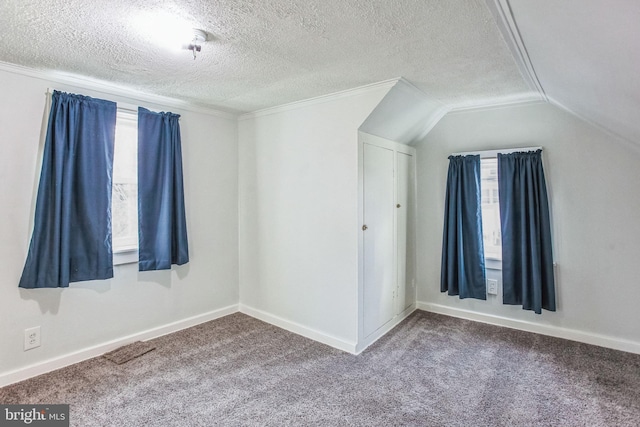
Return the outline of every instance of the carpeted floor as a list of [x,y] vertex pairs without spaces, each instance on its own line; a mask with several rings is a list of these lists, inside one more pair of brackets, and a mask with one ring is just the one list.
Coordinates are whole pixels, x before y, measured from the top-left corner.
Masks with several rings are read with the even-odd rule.
[[156,349],[119,366],[101,357],[0,389],[0,403],[70,403],[73,426],[365,426],[640,426],[640,356],[563,340],[418,311],[359,356],[350,355],[269,325],[239,313],[153,340]]

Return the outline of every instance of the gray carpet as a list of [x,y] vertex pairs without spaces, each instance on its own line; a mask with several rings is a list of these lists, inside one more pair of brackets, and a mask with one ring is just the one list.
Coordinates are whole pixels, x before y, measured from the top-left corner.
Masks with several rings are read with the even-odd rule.
[[156,350],[118,366],[101,357],[0,389],[0,403],[70,403],[73,426],[398,426],[640,426],[640,356],[563,340],[422,312],[416,312],[360,356],[349,355],[238,313],[151,341]]

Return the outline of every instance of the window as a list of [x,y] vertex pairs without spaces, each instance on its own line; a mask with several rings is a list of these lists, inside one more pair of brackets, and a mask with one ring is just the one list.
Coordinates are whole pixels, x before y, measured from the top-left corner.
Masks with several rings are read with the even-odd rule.
[[[489,270],[501,270],[503,303],[517,305],[540,314],[542,309],[556,311],[555,286],[549,205],[542,163],[542,149],[538,147],[477,153],[460,153],[449,156],[444,218],[440,290],[459,297],[486,300],[487,292],[491,288],[485,281]],[[479,250],[482,244],[484,251]]]
[[137,139],[138,135],[137,114],[129,111],[118,110],[117,114],[113,168],[112,207],[112,233],[114,260],[114,264],[118,264],[137,261],[136,253],[138,246],[138,198],[137,169]]
[[485,259],[501,260],[502,256],[501,239],[500,212],[499,205],[497,163],[497,157],[481,159],[481,191],[482,197],[481,204],[484,251]]

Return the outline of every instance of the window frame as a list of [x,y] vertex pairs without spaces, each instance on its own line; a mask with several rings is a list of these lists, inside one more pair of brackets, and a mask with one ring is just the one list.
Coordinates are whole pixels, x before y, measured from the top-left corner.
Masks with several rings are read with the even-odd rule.
[[[524,152],[541,150],[543,147],[524,147],[520,148],[497,149],[487,150],[482,150],[465,152],[453,153],[452,155],[456,156],[479,155],[481,160],[486,159],[497,158],[497,154],[508,154],[516,152]],[[502,260],[493,258],[488,258],[485,252],[485,269],[490,270],[502,270]],[[481,196],[482,194],[482,188],[481,190]]]
[[[113,229],[112,232],[113,266],[134,263],[138,262],[138,243],[137,238],[135,246],[127,246],[117,250],[113,244]],[[128,120],[135,121],[137,130],[138,111],[136,106],[126,104],[118,103],[117,110],[116,128],[119,120]],[[114,162],[116,161],[115,156],[115,145],[114,148]],[[136,185],[137,183],[137,171],[136,173]],[[136,145],[137,143],[137,132],[136,134]],[[137,155],[135,161],[137,165]],[[113,145],[117,144],[116,140]],[[112,202],[112,209],[113,207],[113,200]]]

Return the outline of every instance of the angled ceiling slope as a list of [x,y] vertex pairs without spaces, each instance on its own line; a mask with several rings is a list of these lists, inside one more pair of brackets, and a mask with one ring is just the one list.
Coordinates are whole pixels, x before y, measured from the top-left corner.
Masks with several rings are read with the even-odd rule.
[[527,74],[532,77],[542,94],[551,102],[581,118],[636,146],[640,145],[640,81],[638,77],[640,62],[640,2],[627,0],[487,0],[495,10],[501,8],[504,12],[503,18],[510,26],[501,28],[506,37],[520,37],[521,51],[516,49],[514,56],[522,61]]
[[413,145],[429,132],[449,110],[447,106],[430,98],[410,83],[401,77],[362,124],[358,130],[363,132],[407,145]]

